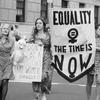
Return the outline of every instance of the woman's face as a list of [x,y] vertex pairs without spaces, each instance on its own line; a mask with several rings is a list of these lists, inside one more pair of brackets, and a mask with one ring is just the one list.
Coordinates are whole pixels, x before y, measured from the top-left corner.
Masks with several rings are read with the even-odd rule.
[[36,27],[38,31],[43,30],[44,25],[43,27],[43,21],[39,19],[38,21],[37,19],[36,26]]
[[2,28],[2,33],[3,35],[7,35],[9,32],[9,26],[8,25],[4,25]]

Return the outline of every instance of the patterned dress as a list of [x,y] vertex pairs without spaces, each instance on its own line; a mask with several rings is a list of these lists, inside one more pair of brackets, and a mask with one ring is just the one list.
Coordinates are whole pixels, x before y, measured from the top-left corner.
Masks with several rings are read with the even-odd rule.
[[[96,50],[95,61],[95,72],[96,74],[100,74],[100,50]],[[100,37],[99,35],[96,39],[96,47],[99,47],[100,49]]]
[[2,38],[1,36],[0,41],[0,80],[6,79],[10,79],[11,78],[13,74],[12,70],[13,64],[13,60],[11,58],[11,54],[14,43],[14,40],[13,42],[11,38],[11,41],[9,37],[9,39],[7,38]]
[[[49,84],[49,82],[52,76],[51,75],[52,71],[51,62],[51,57],[52,59],[50,47],[51,47],[50,39],[50,35],[47,33],[43,33],[45,34],[44,37],[41,38],[40,36],[36,35],[34,39],[34,43],[39,42],[37,41],[41,41],[44,46],[43,56],[43,60],[42,75],[42,82],[41,83],[37,82],[33,82],[33,87],[34,91],[39,92],[39,91],[43,92],[47,91],[48,87],[47,87]],[[47,76],[44,76],[44,72],[45,74]]]

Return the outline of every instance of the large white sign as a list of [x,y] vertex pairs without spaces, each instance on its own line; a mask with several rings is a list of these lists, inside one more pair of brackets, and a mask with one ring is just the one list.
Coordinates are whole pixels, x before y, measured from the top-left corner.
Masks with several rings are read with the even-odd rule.
[[15,50],[14,56],[14,58],[15,56],[14,61],[15,59],[13,68],[14,76],[14,80],[12,81],[17,82],[33,82],[31,81],[37,82],[41,82],[42,73],[42,69],[43,55],[43,47],[41,46],[36,45],[38,44],[31,44],[27,43],[24,47],[22,51],[19,51]]
[[50,23],[51,31],[52,46],[53,60],[53,64],[54,66],[57,70],[60,75],[69,81],[72,82],[80,78],[85,75],[88,71],[92,70],[94,64],[95,48],[95,38],[94,21],[94,9],[90,8],[76,9],[58,9],[52,8],[50,11]]

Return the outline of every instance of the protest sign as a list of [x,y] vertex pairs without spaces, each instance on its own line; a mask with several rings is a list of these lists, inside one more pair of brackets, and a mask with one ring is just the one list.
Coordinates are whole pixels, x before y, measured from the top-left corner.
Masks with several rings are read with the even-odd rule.
[[51,7],[49,16],[51,31],[52,48],[53,58],[53,65],[57,70],[60,75],[64,78],[68,80],[69,82],[73,82],[77,80],[83,76],[87,74],[88,71],[92,70],[94,64],[95,50],[95,38],[94,21],[94,9],[90,8],[86,8],[80,9],[82,8],[72,9],[73,8],[65,9],[60,9],[52,8]]
[[[13,66],[14,79],[13,82],[41,82],[42,72],[42,68],[43,54],[43,47],[41,46],[36,45],[38,44],[31,44],[27,43],[22,52],[23,52],[23,56],[24,56],[23,61],[21,55],[20,57],[21,59],[20,60],[17,64]],[[19,54],[20,55],[18,52],[17,54],[17,58]],[[16,57],[16,59],[14,59],[18,61]]]

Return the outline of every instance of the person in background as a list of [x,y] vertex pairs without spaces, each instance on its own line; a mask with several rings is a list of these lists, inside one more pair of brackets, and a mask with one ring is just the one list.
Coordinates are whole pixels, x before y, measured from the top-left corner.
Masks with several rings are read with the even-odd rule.
[[100,24],[96,26],[96,49],[95,62],[95,68],[96,82],[96,100],[100,100]]
[[18,25],[15,25],[14,30],[16,42],[17,41],[21,39],[20,33],[18,31]]
[[8,88],[9,79],[13,76],[13,60],[11,58],[13,48],[14,44],[14,39],[10,33],[11,29],[10,25],[8,24],[4,24],[1,26],[0,37],[0,100],[5,100],[7,94]]
[[18,29],[18,25],[11,25],[11,31],[14,33],[12,33],[15,38],[15,41],[17,41],[21,39],[21,37],[17,29]]
[[34,28],[31,40],[34,42],[32,43],[35,43],[41,46],[42,44],[44,48],[43,55],[43,59],[42,74],[42,81],[40,82],[32,82],[33,89],[35,96],[35,100],[39,100],[40,97],[42,100],[46,100],[46,95],[47,91],[49,94],[48,84],[50,76],[51,70],[51,61],[52,57],[50,47],[51,49],[51,38],[50,34],[46,31],[46,25],[45,21],[41,18],[37,18],[35,22],[35,28]]

